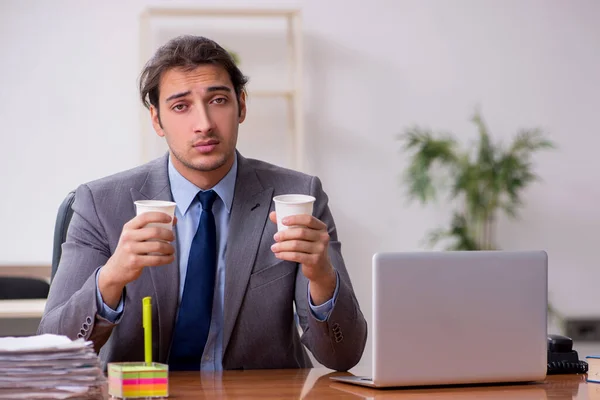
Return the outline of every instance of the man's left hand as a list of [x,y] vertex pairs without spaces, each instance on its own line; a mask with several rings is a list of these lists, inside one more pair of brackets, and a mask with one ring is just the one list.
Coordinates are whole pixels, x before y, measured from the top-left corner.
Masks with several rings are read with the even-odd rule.
[[[331,299],[335,290],[336,282],[336,275],[328,255],[329,236],[326,224],[311,215],[295,215],[284,218],[282,222],[288,229],[276,233],[274,237],[276,242],[271,248],[277,258],[288,261],[301,263],[304,276],[310,281],[310,294],[314,305],[320,305]],[[269,217],[273,223],[277,223],[275,212],[271,212]]]

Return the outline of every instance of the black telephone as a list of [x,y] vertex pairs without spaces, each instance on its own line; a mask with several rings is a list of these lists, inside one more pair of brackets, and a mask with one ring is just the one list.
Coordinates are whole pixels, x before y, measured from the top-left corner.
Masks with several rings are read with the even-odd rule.
[[588,369],[588,365],[586,361],[579,360],[578,353],[572,348],[573,344],[572,339],[568,337],[554,334],[548,334],[547,365],[547,374],[568,374],[587,373]]

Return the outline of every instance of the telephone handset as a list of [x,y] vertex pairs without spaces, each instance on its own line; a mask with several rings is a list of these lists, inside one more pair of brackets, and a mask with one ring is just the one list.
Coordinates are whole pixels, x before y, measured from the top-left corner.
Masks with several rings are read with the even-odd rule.
[[572,348],[573,344],[572,339],[568,337],[554,334],[548,334],[547,365],[547,374],[568,374],[587,373],[588,369],[588,365],[586,361],[579,360],[578,353]]

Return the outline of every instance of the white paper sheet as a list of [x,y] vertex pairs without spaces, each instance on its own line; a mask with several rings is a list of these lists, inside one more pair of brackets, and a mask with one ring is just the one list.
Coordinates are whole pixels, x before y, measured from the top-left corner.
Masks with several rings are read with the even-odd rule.
[[105,398],[107,393],[106,378],[100,366],[100,360],[94,351],[92,342],[81,339],[72,341],[68,337],[59,335],[46,334],[26,337],[0,337],[0,400],[7,399],[92,399]]

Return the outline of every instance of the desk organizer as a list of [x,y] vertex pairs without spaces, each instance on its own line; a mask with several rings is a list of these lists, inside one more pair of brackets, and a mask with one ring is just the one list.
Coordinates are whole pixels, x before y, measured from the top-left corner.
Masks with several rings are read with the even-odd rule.
[[155,363],[147,364],[143,362],[124,362],[122,363],[110,363],[107,365],[109,394],[112,398],[122,399],[143,398],[164,398],[168,397],[168,364]]

